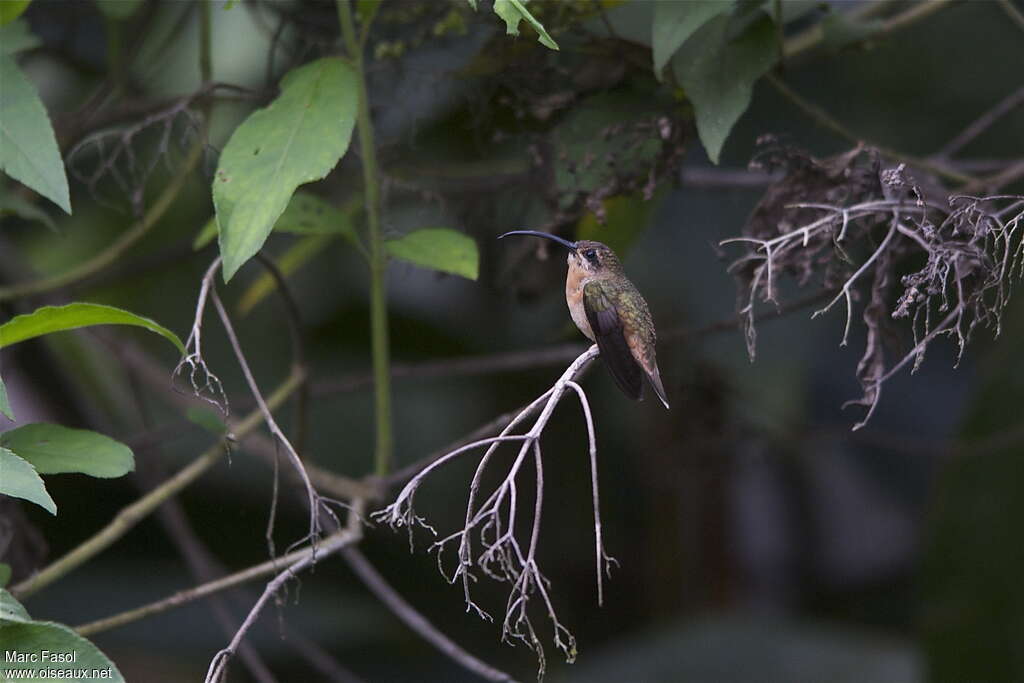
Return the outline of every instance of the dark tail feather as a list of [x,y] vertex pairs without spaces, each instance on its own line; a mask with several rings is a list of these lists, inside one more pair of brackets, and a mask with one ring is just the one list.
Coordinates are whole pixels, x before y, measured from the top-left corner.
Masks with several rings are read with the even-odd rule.
[[666,409],[670,408],[657,366],[655,366],[652,372],[648,374],[648,378],[652,387],[660,400],[664,405]]

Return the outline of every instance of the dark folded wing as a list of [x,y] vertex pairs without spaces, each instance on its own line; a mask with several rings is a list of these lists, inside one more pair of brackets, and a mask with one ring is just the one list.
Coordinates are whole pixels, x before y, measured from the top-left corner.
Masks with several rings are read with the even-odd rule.
[[635,399],[640,399],[642,395],[642,369],[634,359],[625,337],[621,320],[611,299],[602,291],[600,283],[592,282],[585,285],[583,300],[585,311],[603,359],[620,389],[628,396]]

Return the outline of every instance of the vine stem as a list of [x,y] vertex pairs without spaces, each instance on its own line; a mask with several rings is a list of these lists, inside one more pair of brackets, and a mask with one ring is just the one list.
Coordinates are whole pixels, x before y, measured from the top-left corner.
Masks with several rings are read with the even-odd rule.
[[[376,426],[375,471],[378,476],[385,476],[390,470],[393,447],[392,429],[388,318],[386,292],[386,279],[387,263],[380,222],[380,191],[373,125],[368,98],[363,57],[363,44],[355,30],[350,0],[337,0],[337,9],[344,43],[356,72],[358,96],[357,122],[364,182],[364,196],[366,211],[369,249],[371,334],[373,371],[375,392],[375,422]],[[363,27],[364,37],[368,32],[369,17]]]

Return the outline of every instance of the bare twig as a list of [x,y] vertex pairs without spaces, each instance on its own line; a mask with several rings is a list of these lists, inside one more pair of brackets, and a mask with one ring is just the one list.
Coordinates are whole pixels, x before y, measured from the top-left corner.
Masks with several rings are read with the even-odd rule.
[[[218,295],[216,287],[212,284],[216,268],[220,262],[219,256],[204,278],[204,288],[208,290],[228,337],[229,341],[242,370],[250,391],[256,400],[268,428],[277,441],[285,450],[295,472],[299,477],[305,489],[309,510],[309,528],[307,538],[314,546],[321,532],[320,513],[324,513],[333,518],[334,513],[316,491],[299,455],[276,422],[259,389],[240,344],[229,316]],[[299,375],[305,377],[300,367],[295,370]],[[210,283],[208,288],[205,287],[207,278]]]
[[948,142],[934,157],[941,159],[947,159],[953,156],[978,136],[991,127],[994,123],[1017,107],[1024,103],[1024,85],[1011,93],[990,109],[985,112],[971,123],[960,133]]
[[930,160],[869,143],[851,131],[822,108],[803,97],[782,80],[769,72],[765,78],[786,98],[818,124],[854,144],[866,143],[878,151],[881,155],[894,161],[901,162],[930,172],[936,175],[961,184],[972,183],[978,179]]
[[[176,593],[166,598],[114,615],[75,627],[80,635],[87,636],[113,629],[158,613],[170,610],[262,577],[281,572],[302,561],[308,560],[315,553],[312,545],[303,548],[228,575]],[[315,550],[319,560],[345,545],[358,541],[361,536],[361,530],[346,528],[322,539]]]
[[[615,561],[605,553],[601,533],[596,477],[596,445],[588,402],[575,379],[598,354],[597,346],[592,346],[577,357],[552,387],[525,408],[496,436],[474,442],[456,449],[429,464],[406,484],[393,503],[372,516],[396,528],[407,527],[412,542],[412,529],[418,525],[436,534],[435,530],[415,512],[414,499],[417,488],[433,470],[469,451],[484,446],[488,446],[476,469],[470,488],[464,525],[462,529],[436,541],[429,549],[437,552],[439,571],[452,583],[461,579],[467,611],[473,611],[486,621],[492,618],[474,602],[470,591],[471,569],[475,564],[488,577],[511,584],[502,625],[502,641],[520,640],[534,651],[538,659],[539,676],[543,676],[546,666],[543,644],[532,623],[528,609],[531,597],[539,597],[551,623],[553,643],[571,663],[576,657],[575,638],[558,619],[549,591],[550,585],[538,566],[537,555],[541,526],[544,480],[540,437],[547,425],[554,409],[566,391],[572,390],[580,397],[588,427],[595,512],[595,538],[599,600],[603,600],[603,576]],[[516,531],[518,493],[517,476],[531,454],[535,473],[535,500],[529,540],[525,550]],[[499,446],[508,442],[519,443],[518,453],[502,483],[478,506],[476,502],[486,468]],[[457,568],[449,577],[443,566],[444,549],[457,541]],[[540,413],[526,434],[516,435],[511,431],[539,408]]]
[[404,623],[426,641],[464,668],[490,681],[514,681],[509,675],[485,663],[463,649],[440,631],[402,597],[379,573],[356,547],[350,546],[340,552],[357,576],[376,597],[383,603]]
[[996,0],[1008,17],[1024,32],[1024,15],[1019,8],[1015,6],[1012,0]]
[[[302,571],[312,566],[318,561],[361,539],[362,531],[360,519],[364,501],[359,500],[352,503],[346,528],[329,537],[317,546],[311,546],[306,554],[279,572],[268,584],[228,646],[217,653],[211,661],[206,678],[204,683],[217,683],[226,679],[227,666],[246,634],[251,628],[269,599],[278,593],[284,585]],[[327,539],[334,539],[329,545]]]

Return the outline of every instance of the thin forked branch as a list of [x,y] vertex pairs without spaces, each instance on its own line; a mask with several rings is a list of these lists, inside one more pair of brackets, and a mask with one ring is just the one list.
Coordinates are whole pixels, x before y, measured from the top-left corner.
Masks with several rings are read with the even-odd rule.
[[[437,536],[436,530],[415,511],[414,500],[417,489],[434,470],[468,452],[486,446],[470,485],[464,527],[434,542],[428,550],[436,551],[439,570],[451,584],[461,581],[467,611],[472,611],[485,620],[493,621],[492,617],[474,601],[470,584],[478,578],[472,572],[474,567],[487,577],[510,585],[500,635],[505,642],[521,641],[534,651],[538,659],[538,676],[544,676],[546,664],[542,641],[531,619],[530,600],[538,597],[551,625],[551,639],[570,663],[576,656],[576,639],[558,618],[550,590],[551,584],[540,569],[537,557],[541,533],[544,490],[543,459],[541,438],[555,408],[567,391],[573,391],[579,398],[587,424],[594,509],[598,601],[603,603],[603,579],[615,561],[605,552],[600,521],[595,432],[589,403],[581,386],[575,381],[598,354],[597,346],[592,346],[573,361],[553,386],[519,412],[498,435],[467,444],[433,461],[406,484],[392,504],[372,515],[374,519],[385,522],[393,528],[407,527],[412,547],[414,527],[421,526]],[[524,539],[517,531],[520,497],[519,476],[528,460],[532,460],[534,472],[534,502],[529,535]],[[484,498],[480,492],[485,472],[500,446],[506,443],[518,443],[517,454],[500,484]],[[456,566],[451,574],[444,568],[444,556],[447,548],[455,548]],[[515,429],[538,410],[539,414],[525,434],[514,434]]]

